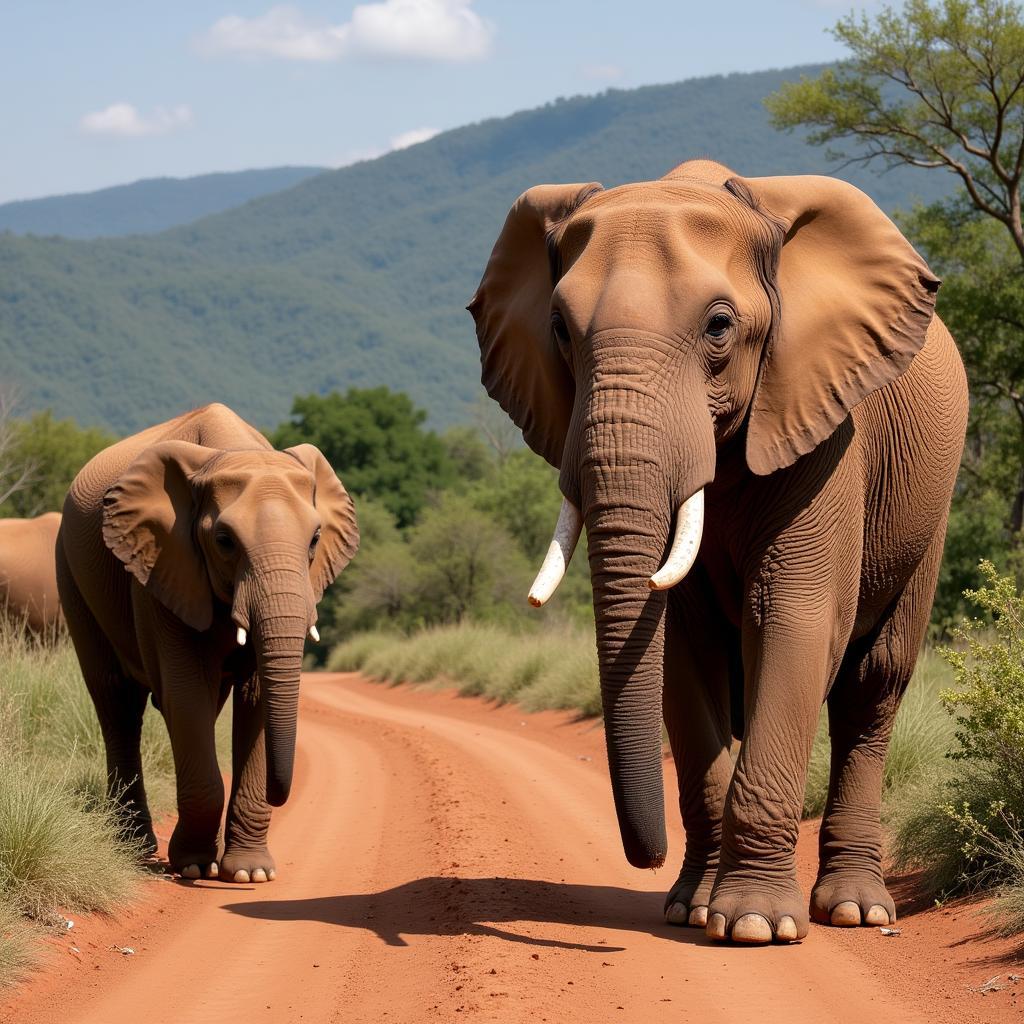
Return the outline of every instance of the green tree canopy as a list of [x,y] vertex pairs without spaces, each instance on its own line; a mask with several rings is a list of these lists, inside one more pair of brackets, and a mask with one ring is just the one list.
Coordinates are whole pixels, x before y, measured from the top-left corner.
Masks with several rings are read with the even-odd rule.
[[908,0],[901,12],[886,8],[873,19],[852,14],[838,22],[832,34],[851,51],[851,58],[815,77],[784,85],[766,101],[774,125],[783,128],[809,127],[811,143],[853,143],[853,153],[844,148],[829,154],[856,162],[880,161],[889,166],[904,165],[945,170],[957,176],[971,206],[1005,226],[1022,261],[1024,254],[1020,188],[1024,169],[1024,18],[1019,4],[986,0],[944,0],[940,3]]
[[25,477],[21,484],[0,506],[0,516],[28,518],[49,511],[60,511],[70,484],[84,464],[98,452],[116,441],[116,437],[99,428],[81,428],[71,419],[58,420],[48,409],[25,420],[15,420],[9,425],[10,441],[6,455],[12,464],[24,468]]
[[343,395],[335,391],[325,396],[311,395],[294,399],[290,420],[282,424],[270,438],[277,449],[308,442],[318,446],[352,494],[375,498],[389,510],[403,529],[415,522],[429,494],[450,484],[452,474],[450,463],[439,437],[422,427],[427,414],[414,406],[408,395],[382,387],[367,389],[351,388]]

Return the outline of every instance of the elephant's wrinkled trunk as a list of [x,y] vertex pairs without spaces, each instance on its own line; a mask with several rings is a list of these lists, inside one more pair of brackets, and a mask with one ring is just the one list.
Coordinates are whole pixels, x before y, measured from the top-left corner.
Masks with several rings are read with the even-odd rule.
[[[578,440],[579,494],[585,514],[596,621],[600,678],[612,788],[624,850],[631,865],[647,868],[660,867],[667,854],[663,795],[661,724],[667,591],[651,589],[651,579],[663,564],[680,504],[708,483],[714,476],[714,436],[704,401],[694,401],[684,410],[668,410],[648,395],[620,386],[600,389],[581,411]],[[666,438],[666,422],[680,426],[680,434]],[[571,480],[563,470],[563,491]]]
[[659,867],[667,855],[663,802],[661,738],[661,710],[666,592],[651,591],[647,581],[658,568],[667,545],[669,518],[595,501],[587,513],[588,545],[594,596],[602,700],[612,788],[624,850],[628,861],[636,867]]
[[302,570],[294,557],[290,559],[275,558],[270,565],[263,564],[251,567],[244,588],[256,660],[260,694],[264,712],[266,763],[266,799],[270,805],[279,806],[286,802],[292,782],[300,680],[304,643],[311,616],[308,583]]

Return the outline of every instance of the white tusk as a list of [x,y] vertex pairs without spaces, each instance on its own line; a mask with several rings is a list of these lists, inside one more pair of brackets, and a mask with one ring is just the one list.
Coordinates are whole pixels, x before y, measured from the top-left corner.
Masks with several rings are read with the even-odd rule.
[[236,636],[238,645],[243,647],[246,643],[247,637],[247,633],[246,629],[242,627],[238,627]]
[[308,632],[309,638],[313,640],[314,642],[319,643],[320,637],[317,629],[315,625],[311,625]]
[[564,497],[552,540],[542,566],[537,575],[528,595],[529,603],[535,607],[540,607],[548,601],[561,581],[577,544],[583,525],[582,512],[570,501]]
[[695,560],[700,546],[704,519],[704,493],[702,488],[683,503],[678,512],[676,530],[670,551],[663,567],[649,579],[649,587],[653,590],[666,590],[676,585],[687,575]]

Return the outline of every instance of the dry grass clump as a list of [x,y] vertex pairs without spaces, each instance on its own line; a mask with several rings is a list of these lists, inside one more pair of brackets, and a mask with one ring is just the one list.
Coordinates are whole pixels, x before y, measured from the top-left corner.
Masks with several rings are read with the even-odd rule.
[[465,624],[428,629],[410,636],[385,633],[364,633],[334,648],[326,666],[332,671],[359,671],[378,681],[420,683],[434,682],[454,686],[463,694],[484,696],[502,703],[516,701],[528,710],[553,709],[575,709],[586,715],[600,714],[597,662],[592,634],[568,626],[547,632],[517,633],[500,626],[485,624]]
[[[59,912],[110,911],[126,902],[139,878],[138,849],[124,836],[105,794],[105,756],[99,725],[68,638],[43,646],[0,624],[0,985],[11,982],[33,959],[38,930],[59,921]],[[152,809],[158,814],[174,807],[173,761],[166,727],[159,713],[149,708],[143,731],[144,776]],[[217,736],[223,744],[230,735],[230,714],[224,714]]]

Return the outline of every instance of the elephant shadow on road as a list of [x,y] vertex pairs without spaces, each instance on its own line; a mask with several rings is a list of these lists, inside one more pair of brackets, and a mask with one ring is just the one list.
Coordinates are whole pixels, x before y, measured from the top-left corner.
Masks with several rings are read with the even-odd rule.
[[701,945],[709,942],[701,929],[671,927],[662,922],[662,894],[638,892],[614,886],[581,885],[499,877],[469,878],[435,876],[418,879],[380,892],[290,900],[265,900],[225,905],[224,910],[246,917],[270,921],[313,921],[373,931],[389,946],[407,946],[404,935],[458,936],[467,934],[494,937],[528,945],[598,952],[620,952],[624,947],[603,943],[574,942],[522,934],[498,927],[496,922],[561,924],[572,927],[638,932]]

